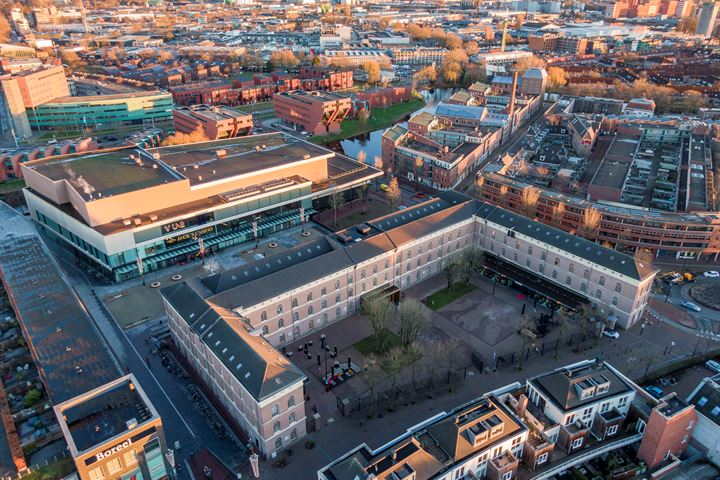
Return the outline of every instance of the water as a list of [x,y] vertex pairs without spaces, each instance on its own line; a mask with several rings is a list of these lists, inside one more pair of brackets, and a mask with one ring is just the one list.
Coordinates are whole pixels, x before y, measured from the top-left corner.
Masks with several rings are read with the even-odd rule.
[[[385,129],[380,129],[341,141],[340,146],[345,154],[356,159],[360,151],[366,152],[366,163],[373,163],[375,156],[381,156],[381,139]],[[412,114],[423,111],[425,111],[433,113],[439,103],[448,99],[457,89],[445,88],[437,88],[432,91],[424,90],[419,92],[425,100],[426,105]],[[401,126],[407,126],[407,122],[402,122]]]

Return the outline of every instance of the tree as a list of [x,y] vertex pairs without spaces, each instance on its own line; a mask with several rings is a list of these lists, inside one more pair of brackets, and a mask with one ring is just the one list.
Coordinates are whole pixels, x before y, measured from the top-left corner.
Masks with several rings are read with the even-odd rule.
[[373,166],[378,169],[380,170],[384,170],[383,160],[381,156],[374,156],[374,161]]
[[477,175],[475,180],[475,184],[478,196],[479,197],[481,196],[482,188],[485,183],[485,177],[481,175]]
[[367,155],[365,151],[364,150],[360,150],[358,153],[357,157],[357,161],[364,164],[366,161]]
[[0,42],[4,43],[9,42],[12,29],[11,25],[6,16],[0,12]]
[[381,352],[386,349],[388,340],[389,326],[392,314],[393,306],[388,299],[379,297],[367,299],[363,302],[363,309],[365,314],[369,317],[374,337],[376,350]]
[[337,224],[337,212],[338,208],[342,206],[345,202],[344,193],[334,188],[331,194],[328,198],[329,204],[333,210],[334,214],[334,226],[338,225]]
[[380,67],[377,61],[370,61],[363,64],[362,67],[365,71],[367,75],[367,79],[368,83],[374,84],[379,82],[381,78],[381,74]]
[[417,300],[413,298],[408,298],[399,305],[398,310],[398,316],[400,325],[399,334],[401,339],[406,347],[410,347],[417,339],[419,335],[428,327],[428,321],[425,315],[425,307]]
[[448,262],[443,268],[443,271],[446,277],[447,281],[447,290],[450,290],[457,280],[462,268],[460,262],[455,258],[451,258]]
[[395,204],[399,201],[401,197],[401,193],[398,182],[397,178],[393,177],[390,181],[387,189],[386,194],[388,198],[390,209],[392,211]]
[[162,143],[163,146],[180,145],[184,144],[204,142],[209,141],[209,139],[206,135],[202,127],[199,127],[191,133],[176,132],[176,133],[165,138]]
[[468,249],[462,254],[460,262],[460,275],[463,283],[469,283],[473,276],[482,270],[485,265],[485,255],[482,250],[473,246]]
[[443,342],[443,357],[442,359],[444,364],[447,369],[448,381],[451,389],[453,388],[455,376],[455,370],[459,363],[461,363],[465,351],[460,341],[454,338],[449,338]]
[[697,17],[685,17],[680,20],[677,27],[680,32],[691,35],[694,34],[697,27],[697,21],[698,21]]
[[270,56],[270,62],[274,67],[287,68],[293,67],[298,64],[298,60],[294,53],[290,50],[285,49],[272,52]]
[[380,366],[380,361],[376,355],[371,353],[365,357],[365,362],[363,376],[364,381],[369,391],[371,401],[368,413],[368,418],[373,416],[374,407],[377,402],[376,395],[377,389],[383,380],[385,375]]
[[515,70],[520,74],[531,68],[545,68],[545,61],[538,57],[534,55],[527,57],[518,60],[515,64]]
[[536,212],[537,204],[540,198],[540,189],[531,186],[522,190],[521,197],[521,208],[525,216],[532,218],[534,217]]
[[563,69],[559,67],[549,67],[547,72],[548,76],[548,86],[552,89],[556,89],[565,86],[568,82],[569,76],[567,72]]
[[387,374],[388,379],[390,383],[390,394],[391,402],[390,409],[394,411],[396,399],[398,395],[397,388],[400,375],[407,365],[407,360],[406,353],[403,348],[398,346],[391,349],[384,355],[381,361],[381,365],[383,369]]
[[420,157],[416,157],[413,163],[415,179],[419,183],[421,178],[422,170],[424,166],[424,162],[422,158]]
[[552,214],[552,220],[555,225],[560,226],[564,216],[565,209],[565,205],[563,202],[559,202],[553,207]]
[[518,369],[521,370],[522,368],[526,348],[529,343],[534,340],[537,336],[534,332],[535,326],[535,320],[528,312],[522,315],[519,327],[519,334],[521,338],[521,349],[519,358]]
[[24,397],[23,401],[25,408],[29,408],[35,405],[40,401],[42,397],[42,393],[38,390],[33,388],[33,389],[29,390]]
[[585,237],[595,237],[597,234],[597,230],[600,225],[600,222],[602,217],[601,213],[597,210],[593,208],[587,208],[584,212],[581,228],[581,235]]

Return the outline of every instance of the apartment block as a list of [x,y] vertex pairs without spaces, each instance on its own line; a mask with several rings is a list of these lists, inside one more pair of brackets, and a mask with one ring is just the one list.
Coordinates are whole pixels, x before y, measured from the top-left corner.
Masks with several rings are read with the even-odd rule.
[[674,457],[679,457],[686,450],[693,432],[698,416],[693,405],[687,403],[673,394],[667,398],[661,399],[659,405],[652,410],[644,428],[644,435],[638,453],[638,457],[644,460],[651,469]]
[[181,107],[173,110],[173,123],[176,132],[191,133],[199,129],[203,131],[207,139],[214,140],[248,135],[253,125],[252,115],[230,107],[222,106],[209,106],[201,105],[193,107]]
[[352,110],[352,101],[350,97],[327,92],[315,92],[295,91],[293,92],[282,92],[274,96],[274,107],[276,115],[287,124],[316,135],[323,135],[340,132],[342,122]]

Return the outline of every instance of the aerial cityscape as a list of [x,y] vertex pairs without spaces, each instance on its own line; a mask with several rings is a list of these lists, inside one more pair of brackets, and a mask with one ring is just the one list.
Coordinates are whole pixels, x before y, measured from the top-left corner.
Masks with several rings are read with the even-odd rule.
[[482,480],[717,480],[720,476],[720,0],[1,0],[0,5],[0,480]]

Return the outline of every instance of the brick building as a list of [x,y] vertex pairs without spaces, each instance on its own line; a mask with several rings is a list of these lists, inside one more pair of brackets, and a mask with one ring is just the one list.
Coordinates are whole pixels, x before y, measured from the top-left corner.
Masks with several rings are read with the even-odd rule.
[[292,126],[317,135],[340,132],[342,122],[352,110],[352,98],[327,92],[315,92],[295,91],[293,92],[281,92],[274,96],[274,107],[276,115],[284,122]]
[[252,114],[247,114],[231,107],[221,106],[210,107],[205,105],[200,105],[193,107],[181,107],[173,110],[173,124],[176,132],[191,133],[199,128],[203,130],[207,139],[214,140],[248,135],[253,125]]
[[671,456],[678,457],[684,453],[688,445],[698,418],[694,406],[675,396],[671,396],[667,399],[662,399],[657,407],[652,410],[644,430],[644,435],[638,453],[638,457],[644,460],[651,469],[656,467],[664,461],[670,460]]
[[399,87],[390,87],[365,91],[357,92],[356,97],[358,101],[366,102],[371,108],[382,107],[407,101],[412,98],[412,87],[408,86],[401,86]]

